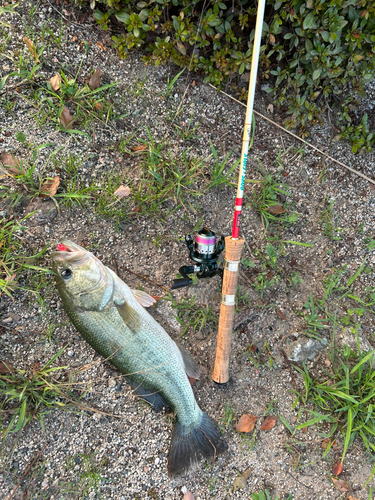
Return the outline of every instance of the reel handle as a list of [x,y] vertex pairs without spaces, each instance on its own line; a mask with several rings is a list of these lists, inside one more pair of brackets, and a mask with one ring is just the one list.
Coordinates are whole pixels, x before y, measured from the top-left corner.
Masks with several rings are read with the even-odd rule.
[[171,287],[171,291],[172,290],[188,286],[192,283],[192,280],[189,278],[179,278],[181,279],[176,279],[172,281]]

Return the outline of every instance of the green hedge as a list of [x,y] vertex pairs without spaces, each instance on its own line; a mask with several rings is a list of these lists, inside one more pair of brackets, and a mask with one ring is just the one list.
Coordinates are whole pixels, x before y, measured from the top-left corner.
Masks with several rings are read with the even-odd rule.
[[[288,118],[284,124],[288,127],[299,127],[301,133],[307,135],[307,125],[319,122],[323,108],[337,104],[337,119],[342,129],[342,136],[352,140],[353,151],[364,149],[370,150],[375,140],[374,135],[369,133],[366,114],[360,124],[355,124],[349,110],[355,100],[354,93],[363,90],[363,85],[375,76],[375,3],[371,0],[267,0],[260,58],[259,78],[268,83],[267,91],[271,93],[275,104],[287,106]],[[131,48],[144,47],[149,52],[144,57],[145,62],[157,65],[171,61],[205,75],[205,81],[219,86],[250,69],[257,4],[249,1],[195,0],[93,0],[90,4],[94,11],[94,17],[103,28],[107,29],[110,22],[123,24],[124,32],[112,37],[121,57],[125,57]],[[247,89],[240,90],[238,82],[237,90],[244,98]]]

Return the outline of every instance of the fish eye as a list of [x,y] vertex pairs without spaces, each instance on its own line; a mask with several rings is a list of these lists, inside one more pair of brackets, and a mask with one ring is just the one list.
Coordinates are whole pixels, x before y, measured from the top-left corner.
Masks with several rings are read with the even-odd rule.
[[68,280],[72,275],[72,271],[70,269],[66,269],[61,272],[61,275],[63,279]]

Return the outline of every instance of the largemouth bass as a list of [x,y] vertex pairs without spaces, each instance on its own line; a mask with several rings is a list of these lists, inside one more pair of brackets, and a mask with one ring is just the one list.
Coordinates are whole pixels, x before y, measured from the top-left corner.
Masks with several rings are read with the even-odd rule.
[[102,264],[93,254],[71,241],[63,239],[53,254],[53,270],[56,276],[57,287],[65,309],[75,327],[95,350],[107,359],[124,374],[135,393],[151,403],[157,411],[168,406],[176,413],[176,421],[172,436],[168,459],[168,472],[170,476],[179,475],[202,458],[214,457],[226,450],[227,446],[218,428],[199,407],[195,399],[188,377],[199,378],[198,369],[188,353],[182,346],[178,346],[166,332],[144,308],[153,304],[155,300],[145,292],[132,290],[110,269]]

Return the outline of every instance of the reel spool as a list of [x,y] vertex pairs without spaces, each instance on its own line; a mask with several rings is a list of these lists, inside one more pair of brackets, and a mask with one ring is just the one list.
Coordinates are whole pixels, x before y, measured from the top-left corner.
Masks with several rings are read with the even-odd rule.
[[188,266],[183,266],[179,268],[179,272],[183,278],[172,280],[171,289],[175,289],[188,286],[192,283],[192,279],[187,275],[192,274],[196,274],[199,279],[213,276],[217,274],[223,277],[223,269],[219,268],[217,264],[218,257],[225,247],[225,244],[223,236],[218,237],[214,232],[204,227],[194,238],[190,235],[185,236],[185,241],[189,250],[189,257],[196,264]]

